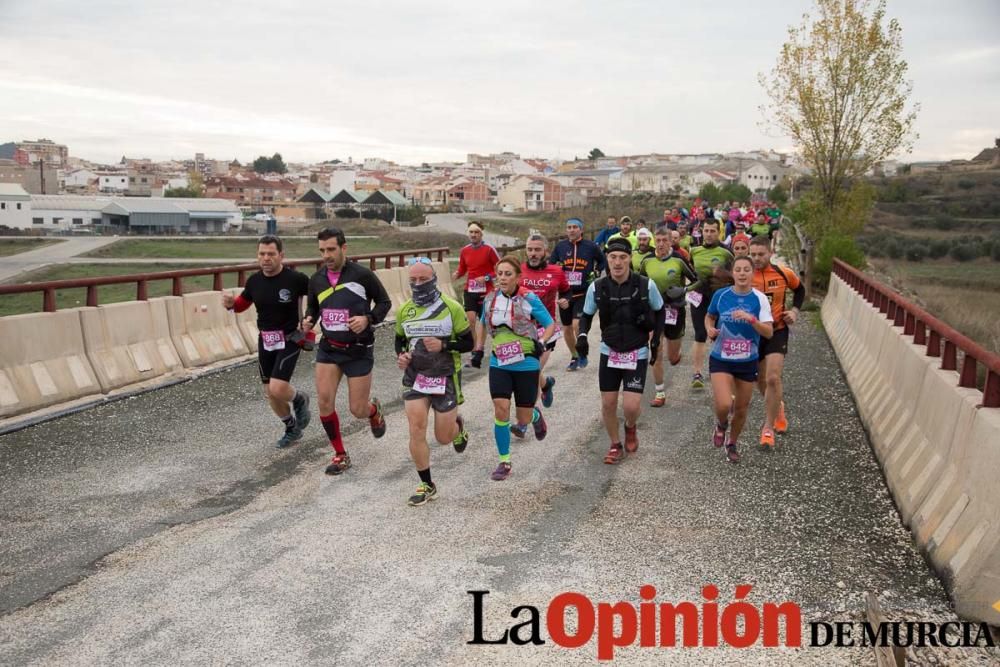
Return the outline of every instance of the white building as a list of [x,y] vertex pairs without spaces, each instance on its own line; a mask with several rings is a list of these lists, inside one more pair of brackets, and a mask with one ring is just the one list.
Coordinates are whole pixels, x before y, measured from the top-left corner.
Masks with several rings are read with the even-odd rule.
[[0,226],[16,229],[26,229],[31,227],[32,208],[31,196],[19,184],[11,183],[0,183]]
[[778,184],[789,172],[790,168],[774,161],[759,161],[742,170],[741,183],[754,192],[769,190]]
[[101,192],[123,192],[129,189],[129,179],[127,171],[115,171],[111,172],[98,172],[98,190]]
[[331,193],[336,193],[342,190],[354,190],[356,186],[357,171],[352,169],[341,169],[333,172],[330,177],[330,186],[328,190]]
[[53,231],[63,231],[93,227],[101,224],[102,209],[112,202],[111,196],[61,195],[33,195],[31,199],[32,217],[32,228]]
[[62,181],[63,188],[86,188],[93,182],[98,179],[98,174],[88,169],[77,169],[66,172]]

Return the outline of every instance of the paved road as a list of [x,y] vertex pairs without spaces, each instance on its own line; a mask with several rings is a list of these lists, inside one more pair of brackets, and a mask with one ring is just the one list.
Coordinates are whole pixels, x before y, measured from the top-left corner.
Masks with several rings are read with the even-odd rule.
[[74,256],[91,251],[114,242],[117,238],[111,237],[97,237],[75,238],[70,237],[59,243],[48,245],[38,249],[14,255],[0,257],[0,282],[7,281],[23,272],[32,271],[54,263],[61,263]]
[[[733,467],[710,444],[709,395],[690,392],[685,373],[669,372],[667,409],[646,409],[640,424],[641,450],[617,468],[600,463],[607,444],[598,420],[595,368],[566,374],[563,347],[555,358],[556,406],[548,412],[552,432],[544,442],[514,442],[512,478],[501,484],[487,479],[496,460],[485,371],[468,371],[465,385],[472,444],[464,455],[436,446],[431,459],[441,498],[422,509],[404,505],[417,480],[409,456],[388,337],[380,331],[376,388],[389,407],[387,437],[375,441],[359,421],[346,420],[355,467],[342,478],[322,475],[329,451],[317,423],[298,447],[280,452],[269,446],[278,426],[260,399],[252,365],[0,436],[0,664],[213,663],[350,664],[593,663],[594,644],[573,652],[546,646],[467,646],[472,633],[470,589],[487,589],[486,628],[491,637],[512,623],[509,612],[517,604],[544,606],[559,591],[581,590],[596,601],[636,600],[641,584],[655,584],[660,601],[700,600],[701,586],[714,582],[727,602],[738,584],[753,584],[752,602],[795,600],[808,620],[858,620],[864,591],[877,591],[888,615],[912,619],[951,618],[946,596],[901,526],[827,339],[805,321],[796,334],[787,374],[791,430],[774,454],[746,447],[744,463]],[[630,648],[618,654],[633,663],[871,664],[870,649],[655,651]],[[303,387],[312,383],[310,365],[297,374]],[[761,420],[761,401],[754,399],[752,423]]]
[[[432,225],[447,231],[456,233],[466,235],[468,221],[476,217],[472,215],[454,214],[432,214],[428,216]],[[498,247],[505,245],[514,245],[516,240],[510,236],[494,233],[487,230],[484,233],[484,240],[488,243]]]

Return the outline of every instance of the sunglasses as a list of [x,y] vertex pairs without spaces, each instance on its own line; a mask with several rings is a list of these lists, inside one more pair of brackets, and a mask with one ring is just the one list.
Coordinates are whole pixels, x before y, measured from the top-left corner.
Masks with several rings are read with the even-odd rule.
[[432,265],[432,260],[427,257],[415,257],[411,258],[407,261],[407,265],[411,266],[418,263],[429,265]]

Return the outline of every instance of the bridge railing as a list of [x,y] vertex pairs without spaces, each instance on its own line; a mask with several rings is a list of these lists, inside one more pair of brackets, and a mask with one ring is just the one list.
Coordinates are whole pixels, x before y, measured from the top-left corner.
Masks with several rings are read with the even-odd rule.
[[[833,272],[881,312],[898,327],[903,327],[903,335],[912,336],[914,344],[926,346],[926,356],[941,358],[941,369],[958,371],[960,387],[977,389],[978,365],[983,365],[986,374],[983,389],[983,407],[1000,407],[1000,355],[994,354],[924,310],[889,287],[835,258]],[[962,369],[958,368],[958,350],[963,352]]]
[[[258,271],[259,267],[256,263],[247,263],[212,267],[90,278],[83,278],[8,285],[0,285],[0,295],[42,292],[42,311],[47,312],[57,311],[56,290],[71,288],[86,288],[86,306],[99,306],[98,290],[99,286],[134,283],[136,287],[136,300],[148,300],[148,284],[153,281],[172,280],[172,295],[181,297],[184,293],[183,278],[213,275],[213,290],[221,291],[223,287],[223,275],[237,273],[237,284],[242,287],[245,283],[248,272]],[[401,251],[352,255],[348,258],[362,263],[367,261],[371,270],[405,266],[407,257],[425,256],[442,262],[450,250],[446,247],[436,247]],[[291,267],[306,266],[318,270],[324,263],[319,259],[286,260],[284,264]]]

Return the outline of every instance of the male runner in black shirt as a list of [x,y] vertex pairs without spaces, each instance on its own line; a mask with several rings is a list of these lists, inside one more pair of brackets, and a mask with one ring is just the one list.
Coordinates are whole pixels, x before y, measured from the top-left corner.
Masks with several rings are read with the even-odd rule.
[[257,256],[261,270],[248,278],[240,296],[223,295],[223,306],[238,313],[255,304],[257,312],[259,373],[272,409],[285,425],[285,434],[275,443],[278,448],[287,447],[302,437],[302,433],[310,420],[308,395],[298,392],[290,383],[300,351],[300,346],[296,341],[302,337],[296,333],[299,327],[301,299],[308,294],[308,276],[283,265],[283,245],[281,239],[271,234],[259,238]]

